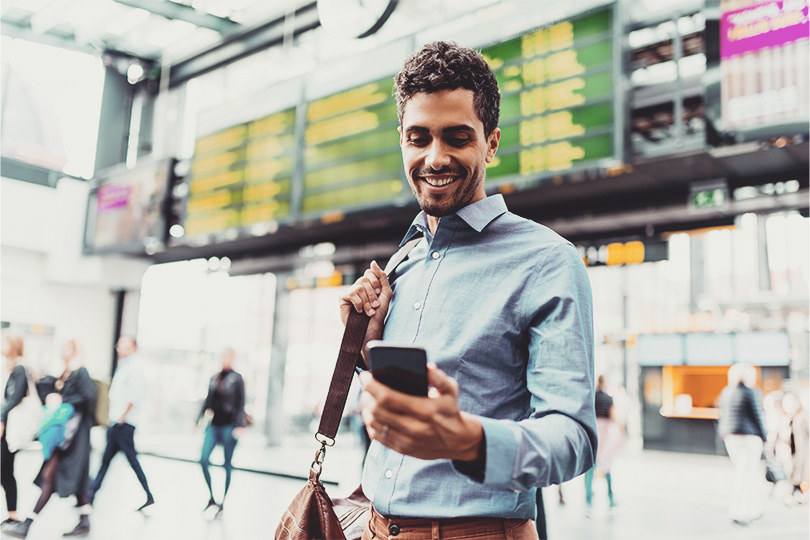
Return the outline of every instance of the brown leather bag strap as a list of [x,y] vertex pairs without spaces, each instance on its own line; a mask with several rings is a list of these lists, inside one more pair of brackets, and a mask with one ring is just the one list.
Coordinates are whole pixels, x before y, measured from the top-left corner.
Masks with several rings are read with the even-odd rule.
[[361,350],[370,318],[364,313],[359,313],[352,309],[349,315],[327,397],[319,425],[318,434],[334,439],[338,429],[347,398],[358,356]]
[[[322,435],[334,440],[338,429],[354,373],[354,368],[358,363],[366,332],[370,318],[364,313],[359,313],[352,308],[348,318],[329,390],[322,414],[317,435]],[[418,237],[406,243],[392,258],[386,266],[386,271],[389,273],[401,263],[422,237]]]

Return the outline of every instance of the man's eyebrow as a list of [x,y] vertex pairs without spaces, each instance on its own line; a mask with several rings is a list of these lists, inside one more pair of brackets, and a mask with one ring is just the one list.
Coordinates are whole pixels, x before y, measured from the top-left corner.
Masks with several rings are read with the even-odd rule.
[[464,124],[459,125],[451,126],[442,129],[442,133],[461,132],[475,132],[475,128],[471,126]]
[[414,132],[421,133],[429,133],[429,129],[427,127],[421,126],[410,126],[406,128],[405,127],[405,132],[408,133]]
[[[475,128],[471,126],[464,124],[449,126],[442,129],[442,134],[457,132],[475,132]],[[405,132],[408,133],[416,132],[417,133],[429,133],[430,129],[424,126],[417,126],[409,126],[405,128]]]

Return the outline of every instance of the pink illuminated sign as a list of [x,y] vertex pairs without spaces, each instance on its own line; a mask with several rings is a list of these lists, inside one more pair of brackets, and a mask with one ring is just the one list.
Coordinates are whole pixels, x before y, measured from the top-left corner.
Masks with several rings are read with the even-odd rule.
[[808,0],[783,0],[760,3],[736,10],[723,13],[720,22],[720,43],[722,60],[736,56],[765,49],[808,38],[810,27],[808,23]]

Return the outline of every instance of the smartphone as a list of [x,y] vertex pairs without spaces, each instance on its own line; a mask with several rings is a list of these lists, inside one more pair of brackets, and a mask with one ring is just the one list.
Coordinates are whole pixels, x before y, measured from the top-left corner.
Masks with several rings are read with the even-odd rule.
[[367,356],[369,360],[372,373],[377,380],[398,391],[416,396],[427,396],[428,391],[427,372],[427,358],[426,351],[419,347],[394,345],[388,342],[376,340],[367,343]]

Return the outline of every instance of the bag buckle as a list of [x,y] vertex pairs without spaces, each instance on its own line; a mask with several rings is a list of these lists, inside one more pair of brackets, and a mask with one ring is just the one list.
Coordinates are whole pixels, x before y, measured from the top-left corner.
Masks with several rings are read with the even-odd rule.
[[320,433],[316,433],[315,438],[321,445],[319,449],[316,452],[314,460],[311,465],[311,478],[314,474],[314,481],[318,483],[322,468],[325,457],[327,447],[335,446],[335,439],[326,436]]

